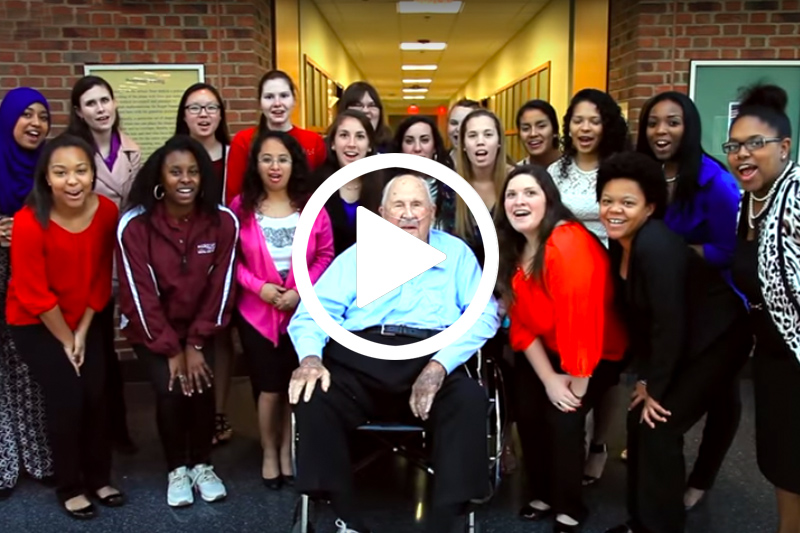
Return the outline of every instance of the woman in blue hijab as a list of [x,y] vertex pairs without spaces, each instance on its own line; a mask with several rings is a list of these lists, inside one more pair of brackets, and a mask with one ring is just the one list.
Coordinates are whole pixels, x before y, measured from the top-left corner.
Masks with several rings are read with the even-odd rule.
[[32,188],[34,170],[50,128],[50,114],[48,102],[40,92],[25,86],[8,91],[0,104],[0,498],[7,496],[16,484],[22,469],[35,479],[42,479],[53,475],[51,454],[46,437],[43,401],[38,385],[31,378],[27,367],[19,357],[8,330],[5,313],[7,288],[9,279],[9,249],[12,239],[13,217],[22,206]]

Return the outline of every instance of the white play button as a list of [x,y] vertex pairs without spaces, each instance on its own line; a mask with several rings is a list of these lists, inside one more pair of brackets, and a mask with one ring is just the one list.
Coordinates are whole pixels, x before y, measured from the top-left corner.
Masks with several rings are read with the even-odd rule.
[[358,207],[356,219],[357,233],[356,265],[357,293],[356,303],[360,309],[445,260],[445,254],[363,207]]

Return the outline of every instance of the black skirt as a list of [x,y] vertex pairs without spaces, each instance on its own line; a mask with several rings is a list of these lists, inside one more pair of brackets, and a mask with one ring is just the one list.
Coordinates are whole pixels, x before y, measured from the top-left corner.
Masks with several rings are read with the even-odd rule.
[[252,385],[254,394],[263,392],[270,393],[287,393],[292,372],[298,367],[298,357],[287,333],[280,337],[277,347],[259,332],[245,319],[237,313],[237,324],[242,346]]

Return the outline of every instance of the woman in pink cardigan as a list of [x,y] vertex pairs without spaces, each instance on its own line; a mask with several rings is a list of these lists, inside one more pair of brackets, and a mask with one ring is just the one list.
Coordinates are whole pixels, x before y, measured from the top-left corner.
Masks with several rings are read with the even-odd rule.
[[[261,441],[263,449],[262,478],[266,487],[277,490],[294,480],[291,457],[290,410],[287,395],[288,385],[292,371],[298,366],[297,356],[286,332],[289,321],[299,302],[291,261],[294,236],[300,213],[310,195],[310,187],[306,157],[299,143],[287,133],[266,130],[252,144],[241,194],[232,201],[231,208],[240,220],[239,259],[236,274],[241,289],[237,301],[237,323],[257,405]],[[323,209],[315,221],[306,252],[309,274],[313,284],[318,279],[334,258],[333,234],[329,217]]]

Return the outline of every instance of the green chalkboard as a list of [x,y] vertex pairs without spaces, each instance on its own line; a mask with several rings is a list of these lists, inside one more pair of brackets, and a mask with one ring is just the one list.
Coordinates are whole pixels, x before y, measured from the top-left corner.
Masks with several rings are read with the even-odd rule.
[[723,162],[727,161],[727,156],[722,153],[721,144],[727,140],[731,108],[731,104],[735,105],[742,89],[756,83],[770,83],[782,87],[789,96],[787,110],[792,126],[793,139],[792,146],[796,161],[800,159],[800,89],[800,61],[766,60],[745,61],[741,60],[729,61],[692,61],[690,65],[689,96],[697,105],[702,122],[702,145],[708,152]]

